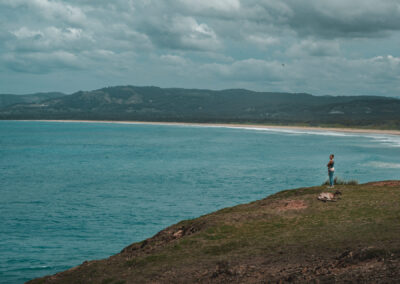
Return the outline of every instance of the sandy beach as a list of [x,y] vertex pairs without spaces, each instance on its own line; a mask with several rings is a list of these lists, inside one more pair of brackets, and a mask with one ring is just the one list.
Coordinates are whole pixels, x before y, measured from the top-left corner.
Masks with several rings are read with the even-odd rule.
[[375,134],[390,135],[400,135],[400,130],[386,130],[370,129],[348,128],[321,127],[301,126],[286,126],[259,124],[218,123],[197,123],[175,122],[155,122],[133,121],[122,121],[94,120],[20,120],[23,121],[35,121],[67,123],[99,123],[122,124],[129,124],[152,125],[164,125],[185,126],[208,127],[214,127],[237,128],[243,128],[280,130],[287,130],[310,131],[328,131],[332,132],[353,133]]

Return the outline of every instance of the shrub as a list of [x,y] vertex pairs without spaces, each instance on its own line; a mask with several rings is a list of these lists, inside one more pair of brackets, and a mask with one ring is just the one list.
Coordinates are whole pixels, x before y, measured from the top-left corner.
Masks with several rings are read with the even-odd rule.
[[[357,185],[359,184],[358,180],[353,179],[349,180],[345,180],[337,176],[334,179],[334,185]],[[328,179],[321,185],[329,185],[329,179]]]

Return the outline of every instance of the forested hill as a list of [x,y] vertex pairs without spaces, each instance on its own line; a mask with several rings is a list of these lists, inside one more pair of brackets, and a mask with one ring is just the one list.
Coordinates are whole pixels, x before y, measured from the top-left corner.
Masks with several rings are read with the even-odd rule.
[[[17,98],[15,102],[6,104],[0,103],[0,119],[72,119],[105,120],[169,121],[184,122],[223,122],[320,125],[400,129],[400,100],[395,98],[372,96],[315,96],[303,93],[289,93],[257,92],[241,89],[233,89],[217,91],[209,90],[170,88],[123,86],[119,86],[90,91],[80,91],[70,95],[56,95],[33,101],[17,101],[22,96],[12,96],[8,95],[7,100],[11,102],[13,97]],[[0,95],[0,102],[4,101],[4,95]]]

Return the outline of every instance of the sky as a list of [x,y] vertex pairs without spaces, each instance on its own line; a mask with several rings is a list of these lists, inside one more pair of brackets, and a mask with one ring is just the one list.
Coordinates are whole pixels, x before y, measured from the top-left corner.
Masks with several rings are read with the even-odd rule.
[[400,0],[224,0],[64,0],[0,0],[0,93],[12,93],[19,94],[52,91],[71,93],[81,90],[91,90],[109,86],[128,85],[214,89],[244,88],[259,91],[305,92],[317,95],[367,95],[400,96]]

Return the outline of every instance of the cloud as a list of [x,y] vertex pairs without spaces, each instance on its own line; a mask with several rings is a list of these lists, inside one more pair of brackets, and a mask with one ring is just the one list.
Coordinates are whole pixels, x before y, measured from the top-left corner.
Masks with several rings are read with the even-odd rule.
[[168,54],[164,55],[162,55],[161,54],[160,59],[167,64],[174,65],[183,65],[187,64],[187,60],[184,58],[180,56]]
[[312,0],[306,1],[300,1],[290,0],[289,5],[295,13],[287,19],[287,23],[292,29],[301,34],[317,36],[325,38],[352,37],[368,37],[385,36],[388,31],[400,30],[400,3],[395,0],[382,0],[378,2],[371,0],[359,0],[347,1],[343,0],[327,1]]
[[39,0],[2,0],[0,3],[4,5],[9,6],[15,9],[28,8],[32,12],[34,12],[43,17],[50,20],[57,20],[61,19],[71,24],[80,24],[86,20],[86,16],[82,9],[75,5],[68,4],[64,2],[59,1]]
[[[374,37],[378,37],[387,36],[389,32],[400,30],[400,3],[396,0],[382,0],[378,2],[373,0],[356,0],[352,1],[340,0],[329,1],[311,0],[290,0],[286,1],[272,0],[246,0],[234,5],[235,9],[217,10],[213,13],[210,13],[210,9],[204,10],[198,9],[197,5],[193,4],[195,13],[204,12],[200,15],[207,17],[205,11],[209,13],[208,18],[218,18],[228,20],[234,27],[233,32],[248,27],[246,33],[251,33],[251,29],[263,30],[267,32],[274,30],[281,31],[285,29],[295,32],[301,36],[309,36],[325,38]],[[175,7],[179,12],[179,7]]]
[[194,17],[178,16],[172,16],[174,17],[154,18],[144,21],[141,25],[141,31],[148,35],[152,42],[160,48],[178,49],[185,50],[215,50],[221,47],[221,43],[213,29],[205,23],[199,23]]
[[208,13],[213,11],[220,12],[228,12],[237,11],[240,9],[241,5],[239,0],[221,0],[217,1],[211,0],[196,1],[190,0],[180,0],[177,2],[182,4],[187,7],[186,8],[199,12],[206,12]]
[[381,162],[369,162],[368,165],[372,167],[378,168],[391,169],[400,169],[400,164],[398,163]]
[[48,73],[55,70],[66,69],[78,70],[84,68],[84,63],[80,61],[78,57],[72,53],[61,51],[54,52],[46,53],[40,52],[36,52],[24,53],[23,55],[19,55],[18,57],[13,54],[5,54],[3,57],[5,64],[9,69],[19,73],[28,73],[43,74]]
[[210,72],[214,74],[220,78],[231,80],[250,81],[279,81],[283,79],[282,67],[283,67],[281,63],[274,61],[268,61],[251,58],[250,59],[242,60],[234,62],[230,64],[206,64],[202,67],[206,72]]
[[287,50],[287,54],[294,57],[313,56],[335,56],[339,55],[340,51],[340,46],[338,41],[331,41],[317,40],[308,39],[297,42],[293,45]]
[[65,50],[75,50],[89,47],[93,41],[91,35],[86,34],[82,29],[69,27],[64,29],[62,29],[52,26],[41,29],[31,29],[27,27],[22,27],[14,31],[10,31],[13,36],[14,34],[14,40],[8,42],[8,46],[15,51],[29,51],[27,52],[35,51],[58,50],[62,49]]
[[[54,74],[62,74],[80,84],[75,89],[93,88],[92,82],[98,82],[97,88],[117,82],[171,86],[228,88],[233,87],[243,87],[260,90],[305,91],[317,94],[367,94],[396,95],[400,94],[399,78],[400,4],[398,0],[356,0],[352,1],[336,0],[329,1],[311,0],[222,0],[218,1],[170,0],[117,0],[113,1],[97,0],[0,0],[0,76],[21,78],[22,74],[41,74],[45,87],[47,78],[55,78]],[[0,92],[6,88],[11,93],[15,80],[2,81]],[[25,81],[26,88],[42,84]]]
[[[30,1],[18,0],[12,1],[0,0],[0,15],[6,16],[0,22],[0,59],[4,69],[20,73],[24,72],[29,73],[46,74],[59,70],[72,70],[83,69],[95,71],[102,64],[111,64],[112,59],[119,63],[121,57],[125,57],[124,65],[134,60],[135,56],[133,51],[142,50],[151,50],[152,46],[150,39],[145,35],[131,28],[132,22],[126,20],[126,12],[134,9],[131,1],[115,1],[111,4],[106,2],[98,1],[98,5],[93,5],[92,1],[73,1],[69,3],[65,1],[34,0]],[[103,57],[100,61],[100,53]]]
[[274,45],[279,44],[280,40],[276,37],[274,37],[265,35],[249,34],[246,39],[250,42],[253,43],[261,48],[266,48],[272,45]]

